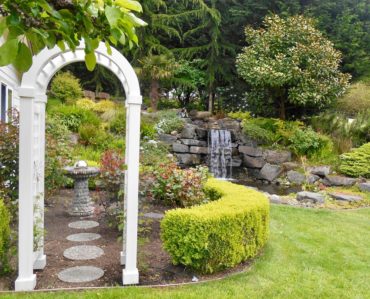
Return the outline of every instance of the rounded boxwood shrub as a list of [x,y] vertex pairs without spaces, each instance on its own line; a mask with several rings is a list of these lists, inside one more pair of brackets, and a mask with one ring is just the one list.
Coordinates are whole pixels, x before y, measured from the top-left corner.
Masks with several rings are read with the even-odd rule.
[[10,271],[8,257],[9,259],[10,237],[10,216],[8,211],[2,199],[0,199],[0,274],[6,273],[6,272]]
[[64,103],[68,102],[68,103],[72,104],[76,102],[76,100],[80,98],[83,94],[82,88],[81,88],[79,79],[76,78],[72,73],[68,72],[61,72],[56,75],[51,84],[50,89],[50,94]]
[[363,177],[370,178],[370,143],[366,143],[360,147],[350,152],[340,155],[341,163],[339,169],[342,173],[353,177],[357,177],[361,176]]
[[167,211],[161,223],[161,237],[166,251],[170,254],[175,265],[180,264],[190,267],[199,272],[210,273],[234,266],[252,257],[256,256],[267,240],[269,232],[269,202],[265,195],[257,191],[227,182],[214,179],[209,179],[205,188],[219,194],[222,198],[203,205]]

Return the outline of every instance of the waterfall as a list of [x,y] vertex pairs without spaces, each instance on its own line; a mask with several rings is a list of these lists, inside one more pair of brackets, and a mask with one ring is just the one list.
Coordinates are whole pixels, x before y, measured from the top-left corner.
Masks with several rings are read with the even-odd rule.
[[[232,157],[231,136],[231,132],[227,130],[217,130],[211,129],[208,135],[209,160],[210,170],[213,175],[217,178],[226,178],[231,177]],[[231,168],[228,174],[228,166]]]

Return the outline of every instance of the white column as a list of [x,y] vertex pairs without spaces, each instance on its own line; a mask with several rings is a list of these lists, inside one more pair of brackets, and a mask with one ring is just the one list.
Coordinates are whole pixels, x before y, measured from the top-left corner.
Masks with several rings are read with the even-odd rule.
[[37,250],[34,254],[34,263],[33,268],[36,270],[44,269],[46,265],[46,256],[44,253],[44,201],[45,193],[44,189],[45,171],[45,109],[47,98],[45,94],[37,96],[36,104],[38,107],[39,118],[38,129],[38,139],[39,143],[38,150],[38,175],[36,189],[35,205],[37,206],[37,215],[35,215],[37,219],[36,225],[38,233],[41,234]]
[[33,272],[33,264],[34,260],[33,253],[33,200],[34,188],[33,184],[34,168],[33,145],[34,137],[33,133],[34,123],[34,99],[31,92],[30,97],[26,97],[20,93],[20,109],[19,168],[19,215],[18,254],[19,272],[17,280],[15,282],[15,291],[24,291],[33,290],[36,285],[36,276]]
[[126,191],[125,195],[126,211],[126,221],[124,233],[125,243],[125,267],[123,271],[123,284],[126,285],[139,283],[139,275],[137,267],[137,249],[138,215],[139,170],[140,137],[141,96],[138,96],[135,98],[129,96],[127,100],[127,120],[126,124],[127,128],[126,143],[126,152],[127,158],[126,162],[127,166],[126,175]]

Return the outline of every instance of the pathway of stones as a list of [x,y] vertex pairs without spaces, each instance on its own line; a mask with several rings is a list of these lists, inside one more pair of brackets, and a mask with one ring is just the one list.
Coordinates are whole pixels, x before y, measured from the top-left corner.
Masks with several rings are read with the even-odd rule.
[[[97,267],[91,266],[78,266],[65,269],[63,271],[59,272],[58,277],[61,281],[69,283],[75,283],[88,282],[96,280],[101,278],[104,274],[104,270]],[[65,258],[72,260],[92,260],[97,258],[103,255],[104,251],[97,246],[92,246],[83,244],[71,247],[66,249],[63,254]],[[67,236],[67,240],[75,242],[87,242],[99,239],[101,236],[95,233],[78,233]],[[94,228],[99,226],[99,222],[83,220],[69,223],[68,227],[75,229],[89,229]]]

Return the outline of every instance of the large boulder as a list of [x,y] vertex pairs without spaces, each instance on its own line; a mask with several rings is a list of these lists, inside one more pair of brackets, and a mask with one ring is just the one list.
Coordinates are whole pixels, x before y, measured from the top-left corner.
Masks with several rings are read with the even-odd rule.
[[268,163],[281,164],[285,162],[290,162],[292,157],[292,156],[291,152],[287,151],[266,150],[265,150],[263,154],[264,158]]
[[238,149],[240,153],[250,156],[255,157],[262,157],[263,153],[261,149],[257,147],[248,146],[244,146],[240,145]]
[[359,186],[360,190],[364,192],[370,192],[370,181],[368,181],[366,182],[360,183]]
[[185,153],[189,152],[189,147],[186,145],[179,143],[173,143],[172,146],[174,152],[181,153]]
[[331,175],[327,175],[322,181],[325,185],[330,186],[351,186],[355,184],[356,183],[356,179],[342,176]]
[[302,192],[298,192],[297,195],[296,199],[299,201],[306,202],[320,203],[324,203],[325,201],[325,197],[323,194],[312,192],[304,191],[300,191]]
[[201,159],[200,155],[194,154],[176,154],[178,160],[180,164],[187,165],[197,165],[201,163]]
[[263,167],[265,163],[265,161],[260,157],[251,157],[247,155],[244,155],[243,158],[243,165],[249,168],[259,168],[259,169]]
[[181,138],[190,139],[196,139],[197,137],[196,128],[198,127],[192,124],[188,124],[187,122],[184,127],[180,135],[181,135]]
[[270,182],[274,181],[282,172],[282,167],[278,165],[274,165],[269,163],[266,163],[263,167],[260,172],[260,177]]
[[207,142],[195,139],[181,139],[181,142],[186,145],[193,146],[207,146]]
[[308,169],[310,173],[315,175],[324,177],[325,176],[329,175],[331,169],[330,166],[313,166],[315,167],[311,167]]
[[290,182],[297,185],[300,185],[305,182],[306,178],[305,175],[299,172],[292,170],[291,170],[287,172],[287,177]]

